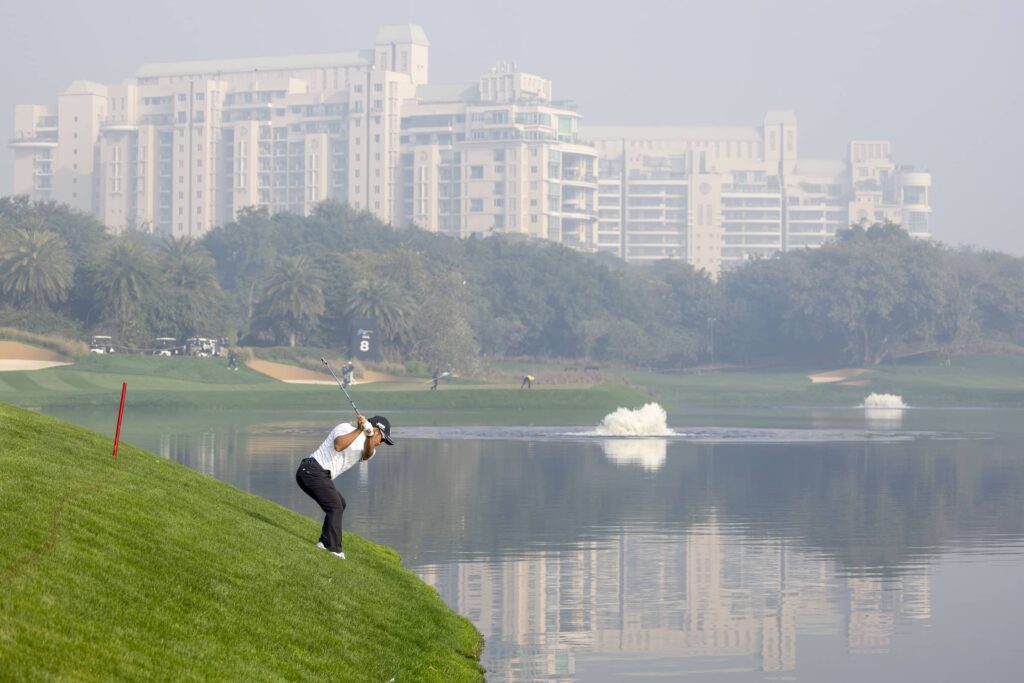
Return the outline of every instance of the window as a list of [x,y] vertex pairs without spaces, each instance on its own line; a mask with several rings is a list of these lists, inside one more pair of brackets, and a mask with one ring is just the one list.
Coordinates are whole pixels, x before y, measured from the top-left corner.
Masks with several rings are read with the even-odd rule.
[[484,174],[483,170],[484,166],[470,166],[470,179],[482,179]]
[[481,212],[483,209],[483,200],[480,198],[474,198],[470,200],[470,211],[475,212]]
[[496,149],[493,153],[495,162],[501,162],[505,161],[505,149]]
[[375,83],[377,84],[374,84],[374,91],[377,92],[382,92],[383,90],[383,84],[379,83]]

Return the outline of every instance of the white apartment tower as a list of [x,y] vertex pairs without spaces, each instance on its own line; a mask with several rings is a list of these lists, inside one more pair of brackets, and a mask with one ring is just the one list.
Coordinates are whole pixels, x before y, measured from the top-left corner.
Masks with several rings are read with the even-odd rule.
[[852,141],[844,160],[821,160],[800,158],[797,120],[792,112],[768,112],[760,127],[583,127],[580,136],[594,144],[600,155],[598,248],[635,262],[680,258],[716,277],[720,271],[754,258],[769,256],[780,251],[819,246],[836,232],[858,221],[899,223],[918,238],[930,236],[930,173],[893,164],[888,141]]
[[316,202],[331,198],[371,212],[386,222],[396,219],[401,107],[427,79],[429,42],[419,25],[381,27],[371,50],[297,56],[146,64],[132,80],[114,87],[78,80],[58,97],[56,108],[25,104],[16,107],[15,136],[10,144],[15,153],[14,193],[65,202],[96,215],[115,231],[132,225],[168,235],[197,236],[251,206],[264,206],[273,211],[307,213]]
[[321,200],[337,199],[387,222],[458,236],[516,233],[589,251],[606,251],[633,262],[680,259],[713,275],[748,260],[792,249],[819,246],[838,230],[857,222],[892,221],[920,237],[930,236],[930,174],[893,163],[889,141],[854,140],[840,161],[801,158],[797,122],[791,111],[768,112],[758,127],[584,127],[573,103],[554,100],[551,81],[498,62],[474,83],[450,86],[428,84],[429,42],[419,25],[382,26],[371,49],[310,55],[147,64],[120,86],[75,80],[53,106],[18,105],[15,114],[13,193],[66,203],[95,215],[114,231],[135,227],[163,235],[199,236],[251,206],[306,215]]
[[419,86],[415,101],[407,104],[402,117],[401,220],[425,229],[462,237],[474,234],[517,233],[592,251],[596,244],[597,151],[577,140],[580,116],[570,104],[553,102],[550,81],[518,70],[512,63],[499,63],[470,86]]

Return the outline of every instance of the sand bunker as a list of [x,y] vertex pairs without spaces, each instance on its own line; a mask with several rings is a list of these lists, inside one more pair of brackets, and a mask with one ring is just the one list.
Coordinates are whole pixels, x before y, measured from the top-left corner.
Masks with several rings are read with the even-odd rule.
[[814,374],[808,376],[812,383],[825,383],[842,382],[854,378],[869,371],[865,369],[849,368]]
[[0,342],[0,371],[15,371],[36,370],[71,364],[70,360],[56,352],[18,342],[5,340]]
[[[326,370],[319,372],[292,365],[257,359],[251,359],[246,364],[252,369],[283,382],[297,384],[335,384],[335,380]],[[356,372],[354,384],[369,382],[399,381],[399,378],[379,373],[367,371],[362,373]]]
[[251,359],[245,363],[254,370],[278,380],[290,383],[313,384],[334,384],[333,378],[326,372],[320,373],[296,366],[257,359]]

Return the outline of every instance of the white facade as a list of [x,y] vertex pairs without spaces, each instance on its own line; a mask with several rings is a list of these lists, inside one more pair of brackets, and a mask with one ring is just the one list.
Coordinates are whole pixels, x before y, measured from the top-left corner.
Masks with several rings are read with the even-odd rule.
[[575,106],[553,100],[551,81],[500,62],[471,85],[428,85],[429,41],[416,24],[381,27],[372,49],[337,53],[143,65],[132,80],[114,87],[78,80],[57,97],[57,106],[19,105],[15,111],[14,193],[64,202],[95,215],[113,230],[135,227],[166,235],[199,236],[251,206],[307,215],[320,200],[333,199],[371,213],[383,221],[459,236],[513,233],[618,255],[632,262],[681,259],[716,276],[724,268],[789,249],[819,246],[838,230],[858,221],[899,223],[919,238],[930,236],[930,174],[894,164],[888,141],[850,141],[845,160],[801,159],[796,118],[791,112],[769,112],[757,127],[583,127]]
[[837,231],[859,221],[899,223],[918,238],[930,236],[930,173],[894,165],[888,141],[852,141],[845,160],[800,159],[797,122],[792,112],[768,112],[760,127],[702,128],[582,127],[580,136],[594,144],[600,155],[598,248],[636,262],[680,258],[714,276],[749,259],[797,248],[818,247]]
[[483,75],[476,86],[419,87],[415,101],[407,103],[402,118],[402,221],[429,230],[459,236],[475,234],[516,233],[590,250],[596,246],[597,151],[576,138],[580,116],[573,108],[551,101],[551,82],[519,71],[512,64],[499,64]]
[[385,26],[378,32],[373,49],[341,53],[143,65],[131,81],[112,87],[79,80],[58,97],[56,108],[22,104],[16,108],[14,191],[38,199],[56,199],[97,215],[114,231],[133,226],[169,235],[198,236],[250,206],[264,206],[274,211],[308,212],[319,200],[336,199],[369,211],[385,221],[395,220],[401,106],[428,77],[428,42],[420,26]]

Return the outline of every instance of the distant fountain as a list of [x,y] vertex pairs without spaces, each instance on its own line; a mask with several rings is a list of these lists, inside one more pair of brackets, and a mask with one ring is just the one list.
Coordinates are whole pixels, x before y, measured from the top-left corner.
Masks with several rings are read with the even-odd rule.
[[594,430],[593,434],[602,436],[639,437],[670,436],[676,433],[667,426],[667,412],[657,403],[652,402],[634,410],[620,407],[615,411],[605,416],[600,424]]
[[901,396],[893,394],[883,394],[873,393],[865,398],[864,403],[862,407],[869,410],[902,410],[908,407]]
[[891,428],[898,427],[902,422],[904,411],[907,406],[900,395],[884,394],[871,393],[865,400],[863,406],[865,417],[868,423],[878,427]]

